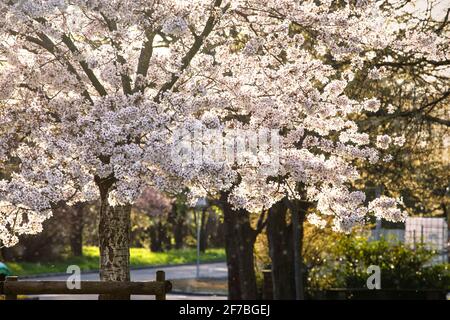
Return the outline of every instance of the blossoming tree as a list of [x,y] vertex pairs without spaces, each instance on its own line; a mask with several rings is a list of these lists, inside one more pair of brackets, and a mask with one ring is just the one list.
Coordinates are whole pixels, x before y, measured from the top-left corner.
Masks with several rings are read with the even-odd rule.
[[[377,1],[362,1],[339,3],[333,1],[225,0],[168,1],[148,0],[71,0],[24,0],[0,2],[1,120],[0,155],[4,163],[14,159],[20,164],[11,175],[0,182],[0,240],[6,245],[15,245],[20,234],[40,232],[43,221],[51,217],[51,210],[62,202],[73,203],[97,199],[101,201],[99,229],[101,280],[129,281],[129,250],[130,208],[145,184],[174,193],[188,185],[194,198],[223,191],[229,195],[227,200],[232,206],[252,211],[267,209],[284,197],[315,202],[321,214],[333,217],[333,229],[347,231],[364,220],[369,213],[393,221],[401,220],[406,216],[396,205],[396,200],[383,196],[367,204],[363,192],[351,189],[351,182],[358,178],[355,161],[390,161],[386,151],[391,144],[402,144],[402,138],[386,136],[371,137],[360,131],[352,118],[354,114],[377,111],[380,103],[375,99],[356,101],[346,97],[344,91],[354,74],[375,51],[390,49],[441,60],[447,53],[440,50],[445,38],[412,31],[392,18],[402,13],[395,10],[382,11]],[[233,151],[240,132],[277,131],[278,142],[253,152],[244,152],[239,163],[214,156],[203,149],[200,159],[185,162],[174,156],[174,147],[182,130],[204,133],[193,137],[193,145],[216,150],[222,148],[213,143],[220,136]],[[320,226],[326,222],[320,215],[310,215],[308,220]],[[279,165],[276,170],[270,170],[274,154]],[[338,71],[332,64],[345,63],[348,67]]]

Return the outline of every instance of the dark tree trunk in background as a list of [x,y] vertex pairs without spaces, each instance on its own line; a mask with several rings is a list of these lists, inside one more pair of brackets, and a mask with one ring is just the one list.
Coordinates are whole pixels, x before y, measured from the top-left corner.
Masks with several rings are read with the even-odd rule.
[[172,248],[171,239],[168,228],[167,223],[163,223],[160,219],[160,221],[158,226],[159,238],[161,242],[162,250],[164,251],[169,250]]
[[180,249],[184,247],[185,229],[186,229],[183,221],[178,221],[174,226],[173,230],[175,243],[175,247],[176,249]]
[[83,236],[82,237],[83,231],[83,216],[86,205],[84,204],[80,204],[70,209],[70,225],[69,238],[72,256],[82,256]]
[[280,201],[269,210],[267,229],[266,234],[267,234],[269,249],[269,253],[271,260],[271,265],[273,289],[273,298],[276,300],[294,300],[296,296],[294,266],[294,254],[292,242],[292,225],[287,223],[287,207],[285,201]]
[[207,247],[208,234],[207,231],[207,221],[210,220],[206,217],[208,216],[206,209],[204,209],[203,211],[202,209],[200,220],[201,224],[200,225],[200,252],[204,253],[206,251]]
[[[130,244],[131,224],[130,220],[131,210],[131,206],[110,206],[108,202],[108,196],[112,184],[111,179],[99,180],[96,181],[100,189],[101,201],[99,224],[100,271],[100,281],[130,281],[129,250]],[[128,295],[112,294],[110,295],[100,295],[98,299],[105,300],[125,300],[131,297]]]
[[149,228],[150,242],[150,250],[153,252],[161,252],[163,251],[162,242],[160,235],[160,227],[159,223],[157,223]]
[[175,249],[179,249],[183,248],[186,234],[186,228],[185,221],[186,213],[184,209],[184,205],[179,207],[176,202],[172,204],[172,209],[169,214],[168,221],[172,228],[172,232],[174,237],[175,245],[174,243]]
[[225,236],[224,235],[224,226],[221,220],[218,215],[214,212],[215,213],[210,213],[207,225],[208,239],[208,246],[213,247],[224,247]]
[[305,300],[305,288],[304,273],[305,269],[303,255],[303,246],[304,226],[303,226],[306,215],[308,209],[308,205],[302,202],[296,202],[291,204],[293,238],[294,252],[295,280],[296,294],[296,300]]
[[167,224],[162,221],[166,218],[159,217],[155,219],[154,224],[148,230],[150,238],[150,250],[153,252],[163,252],[171,249],[171,240]]
[[237,224],[235,227],[237,234],[239,254],[239,267],[241,290],[241,300],[255,300],[258,298],[254,260],[254,246],[257,234],[251,226],[249,213],[243,210],[241,210],[235,213],[237,216]]
[[[234,230],[236,223],[236,213],[231,211],[231,210],[227,204],[223,204],[224,223],[225,243],[225,247],[228,272],[228,296],[229,300],[237,300],[241,298],[241,290],[239,272],[239,268],[238,253],[239,244],[236,236],[235,235]],[[226,202],[226,196],[225,199]]]
[[0,256],[3,262],[4,261],[13,261],[14,257],[14,256],[11,249],[9,248],[4,247],[0,248]]
[[227,194],[221,194],[221,203],[224,216],[225,238],[225,246],[227,258],[229,300],[241,299],[244,300],[257,298],[257,289],[254,262],[254,245],[256,238],[256,234],[255,230],[251,228],[249,213],[243,210],[234,211],[227,202]]

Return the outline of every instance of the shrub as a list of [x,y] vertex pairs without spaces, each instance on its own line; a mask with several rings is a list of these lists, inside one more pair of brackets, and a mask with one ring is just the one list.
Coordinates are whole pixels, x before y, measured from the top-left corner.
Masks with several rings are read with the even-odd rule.
[[366,237],[350,236],[341,237],[328,253],[328,261],[310,269],[308,278],[310,287],[314,289],[324,289],[332,287],[349,288],[366,288],[366,282],[369,275],[366,270],[371,265],[378,265],[381,270],[381,288],[386,289],[445,289],[450,288],[450,269],[449,264],[431,265],[430,261],[436,253],[419,246],[412,248],[399,242],[392,243],[383,239],[376,241],[369,242]]

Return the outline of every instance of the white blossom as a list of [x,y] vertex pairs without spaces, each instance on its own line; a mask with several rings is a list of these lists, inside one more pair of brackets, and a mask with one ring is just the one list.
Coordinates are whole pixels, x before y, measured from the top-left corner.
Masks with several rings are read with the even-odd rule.
[[[13,246],[19,235],[39,232],[55,204],[66,201],[70,204],[98,199],[102,184],[108,184],[107,202],[112,206],[133,204],[146,184],[160,190],[174,193],[189,187],[191,198],[230,191],[229,202],[235,207],[255,211],[267,209],[287,195],[290,199],[301,197],[295,186],[303,185],[309,201],[317,203],[318,214],[330,216],[334,230],[345,231],[364,222],[369,212],[391,220],[403,219],[404,214],[396,208],[396,201],[384,196],[367,206],[364,194],[350,187],[360,176],[354,162],[366,161],[372,164],[386,158],[385,151],[393,141],[389,136],[370,137],[357,126],[354,114],[379,111],[380,103],[376,97],[363,101],[355,101],[346,95],[346,90],[364,64],[373,62],[364,53],[387,49],[439,61],[446,57],[440,48],[447,39],[423,31],[414,33],[410,27],[394,28],[395,18],[402,14],[395,10],[380,11],[376,1],[364,1],[355,6],[348,4],[337,7],[330,1],[232,0],[230,6],[223,2],[214,7],[210,0],[180,1],[39,0],[33,1],[0,1],[0,161],[15,159],[21,164],[8,179],[0,182],[0,242]],[[231,163],[209,155],[193,161],[180,162],[173,158],[178,132],[212,132],[232,147],[239,132],[258,132],[263,129],[279,133],[279,143],[259,150],[255,153],[244,151],[245,161]],[[294,24],[314,33],[314,48],[310,48],[307,35],[292,34]],[[195,145],[208,145],[212,135],[196,137]],[[337,71],[327,60],[349,66],[344,72]],[[323,221],[313,214],[308,220],[322,227]],[[267,170],[277,154],[276,172]],[[394,145],[401,145],[404,141],[399,137],[393,139]],[[381,76],[374,69],[371,76]]]

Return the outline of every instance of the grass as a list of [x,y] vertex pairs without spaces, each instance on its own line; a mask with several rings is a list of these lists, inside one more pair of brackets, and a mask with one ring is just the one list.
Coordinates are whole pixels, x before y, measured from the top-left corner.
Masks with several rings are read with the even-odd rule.
[[[33,275],[48,273],[65,273],[69,265],[78,265],[82,271],[98,270],[99,260],[99,251],[98,247],[90,246],[85,246],[83,249],[83,257],[65,257],[58,261],[38,263],[22,262],[8,262],[7,264],[13,274],[18,276]],[[131,267],[141,267],[161,265],[173,265],[191,263],[196,262],[196,249],[190,249],[172,250],[165,252],[152,252],[144,248],[131,248],[130,253],[130,263]],[[200,259],[201,262],[225,261],[225,253],[224,249],[208,249],[205,253],[201,254]]]

